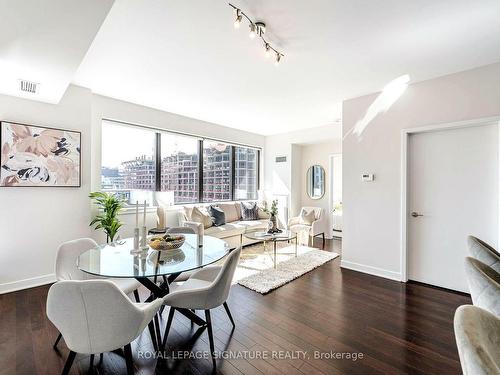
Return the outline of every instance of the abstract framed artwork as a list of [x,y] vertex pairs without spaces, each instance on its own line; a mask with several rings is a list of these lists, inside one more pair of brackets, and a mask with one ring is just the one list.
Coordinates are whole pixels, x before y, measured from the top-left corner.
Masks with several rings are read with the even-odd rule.
[[81,187],[81,132],[2,121],[0,125],[0,149],[1,153],[0,164],[0,186],[5,187]]

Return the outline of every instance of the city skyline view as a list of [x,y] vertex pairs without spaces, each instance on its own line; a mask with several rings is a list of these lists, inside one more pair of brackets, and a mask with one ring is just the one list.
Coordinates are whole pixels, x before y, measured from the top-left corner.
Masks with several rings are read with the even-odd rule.
[[[133,190],[173,192],[173,204],[220,201],[235,199],[257,199],[258,181],[257,175],[258,167],[258,151],[252,148],[231,145],[222,142],[206,140],[201,141],[198,138],[170,133],[160,133],[160,155],[157,156],[155,148],[156,134],[153,130],[121,125],[106,121],[103,125],[102,140],[103,145],[101,179],[102,190],[115,191],[130,201]],[[156,157],[158,157],[161,165],[159,187],[157,188]],[[199,153],[200,142],[202,142],[203,156],[203,167],[199,165],[200,158]],[[200,200],[199,193],[200,173],[202,173],[203,186],[202,187],[203,195]]]

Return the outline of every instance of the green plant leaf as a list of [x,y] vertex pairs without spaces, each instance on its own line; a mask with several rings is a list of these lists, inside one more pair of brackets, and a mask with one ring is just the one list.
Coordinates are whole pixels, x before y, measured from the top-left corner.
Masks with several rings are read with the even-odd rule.
[[102,229],[106,234],[109,240],[112,242],[122,224],[117,217],[121,209],[123,208],[124,200],[116,195],[111,193],[99,192],[92,192],[88,195],[93,201],[104,213],[96,215],[94,219],[90,222],[90,227],[95,225],[94,229],[98,230]]

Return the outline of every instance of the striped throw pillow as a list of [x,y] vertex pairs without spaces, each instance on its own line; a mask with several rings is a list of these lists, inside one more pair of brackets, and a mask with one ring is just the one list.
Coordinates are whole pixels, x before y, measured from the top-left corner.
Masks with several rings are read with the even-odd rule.
[[259,218],[259,212],[257,204],[257,202],[240,202],[241,206],[242,221],[243,220],[258,220]]

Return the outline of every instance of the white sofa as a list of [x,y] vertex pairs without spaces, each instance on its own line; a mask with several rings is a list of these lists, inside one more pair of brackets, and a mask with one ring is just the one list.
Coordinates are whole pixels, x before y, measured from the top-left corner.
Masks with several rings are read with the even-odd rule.
[[177,213],[179,226],[187,226],[193,228],[198,233],[215,237],[225,240],[229,244],[231,248],[236,248],[240,246],[240,240],[243,246],[258,242],[249,239],[242,235],[246,232],[263,230],[267,230],[269,215],[265,213],[262,209],[259,209],[259,219],[246,221],[242,219],[240,201],[235,202],[230,202],[203,204],[196,204],[197,207],[213,205],[218,207],[224,211],[226,220],[226,224],[219,226],[212,226],[205,228],[203,224],[198,222],[191,221],[187,218],[184,208],[180,207]]

